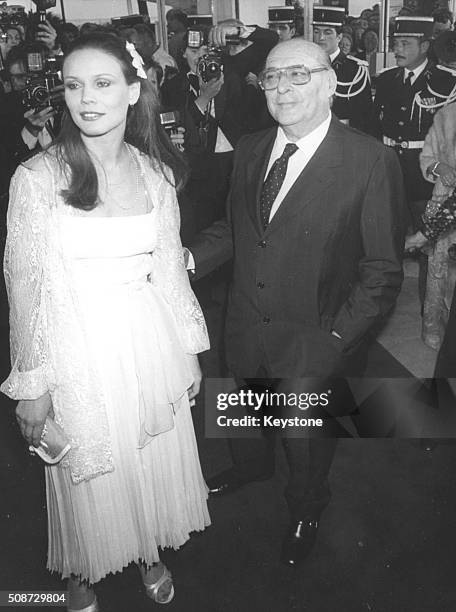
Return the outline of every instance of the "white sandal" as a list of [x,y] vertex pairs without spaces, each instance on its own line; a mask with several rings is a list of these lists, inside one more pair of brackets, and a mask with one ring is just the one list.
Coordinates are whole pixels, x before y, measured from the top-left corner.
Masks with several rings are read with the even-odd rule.
[[143,583],[145,587],[147,596],[155,602],[159,604],[168,604],[173,600],[175,592],[174,591],[174,586],[175,585],[171,584],[170,592],[166,600],[161,601],[158,594],[161,586],[168,580],[172,580],[172,575],[168,568],[163,564],[163,573],[161,577],[154,583],[148,584],[144,582]]

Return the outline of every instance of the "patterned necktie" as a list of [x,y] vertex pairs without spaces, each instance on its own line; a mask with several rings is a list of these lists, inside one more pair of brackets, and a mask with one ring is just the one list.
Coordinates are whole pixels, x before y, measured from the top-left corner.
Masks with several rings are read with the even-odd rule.
[[404,85],[407,89],[411,89],[412,83],[411,81],[414,75],[414,71],[410,71],[404,81]]
[[260,200],[260,212],[263,229],[267,228],[272,207],[283,183],[286,173],[289,159],[298,149],[297,145],[293,143],[288,143],[285,148],[283,153],[273,164],[263,185]]

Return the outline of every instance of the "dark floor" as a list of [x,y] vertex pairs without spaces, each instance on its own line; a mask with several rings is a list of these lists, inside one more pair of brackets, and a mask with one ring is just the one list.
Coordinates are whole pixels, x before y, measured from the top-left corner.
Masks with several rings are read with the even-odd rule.
[[[213,525],[203,534],[197,534],[177,553],[165,553],[164,558],[174,575],[176,598],[168,607],[169,611],[202,612],[284,611],[323,612],[450,612],[456,611],[456,480],[453,475],[456,458],[456,445],[449,441],[440,443],[432,452],[423,451],[416,440],[345,440],[340,441],[331,474],[332,500],[323,517],[315,550],[303,567],[293,571],[280,565],[278,559],[282,534],[287,526],[287,512],[282,494],[287,475],[285,459],[279,447],[276,475],[270,481],[248,485],[232,496],[209,501]],[[43,486],[43,472],[40,460],[29,456],[17,431],[11,403],[2,396],[0,413],[1,483],[2,487],[0,522],[1,531],[0,590],[58,590],[63,584],[46,571],[46,513]],[[158,607],[144,596],[136,568],[131,567],[101,582],[96,588],[103,612],[141,612]],[[204,438],[203,406],[198,404],[193,411],[204,474],[209,477],[230,464],[225,441]],[[384,368],[387,360],[395,376],[406,371],[385,351],[378,347],[371,353],[371,372]],[[8,364],[5,329],[0,328],[0,372],[3,380]],[[214,352],[203,360],[206,375],[218,374],[218,357]],[[216,324],[218,309],[212,306],[208,311],[211,329]]]

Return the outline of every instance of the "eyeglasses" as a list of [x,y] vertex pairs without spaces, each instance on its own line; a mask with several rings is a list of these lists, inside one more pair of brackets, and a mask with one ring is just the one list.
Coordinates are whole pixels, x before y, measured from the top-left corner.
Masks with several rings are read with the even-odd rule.
[[261,88],[266,91],[275,89],[278,86],[281,74],[286,75],[287,80],[294,85],[303,85],[311,81],[311,74],[323,71],[329,70],[328,66],[311,69],[304,65],[294,65],[280,69],[271,68],[264,70],[259,77],[259,83]]

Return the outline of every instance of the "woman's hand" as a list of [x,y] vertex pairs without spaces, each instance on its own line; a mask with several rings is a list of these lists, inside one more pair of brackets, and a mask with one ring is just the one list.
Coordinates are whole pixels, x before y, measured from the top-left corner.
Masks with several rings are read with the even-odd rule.
[[438,176],[439,176],[441,181],[444,186],[448,187],[452,187],[456,186],[456,170],[447,164],[440,162],[437,167],[435,171]]
[[16,408],[16,417],[22,434],[26,441],[36,447],[38,447],[46,418],[48,414],[53,417],[52,400],[48,392],[39,398],[34,400],[20,400]]
[[414,234],[407,237],[405,243],[405,248],[404,246],[406,252],[413,252],[422,248],[428,241],[422,232],[419,231]]
[[188,392],[188,396],[190,401],[194,399],[199,394],[201,385],[202,378],[202,374],[197,355],[187,355],[188,360],[191,371],[193,375],[194,380],[193,384],[189,387]]

